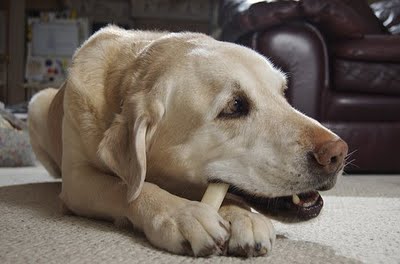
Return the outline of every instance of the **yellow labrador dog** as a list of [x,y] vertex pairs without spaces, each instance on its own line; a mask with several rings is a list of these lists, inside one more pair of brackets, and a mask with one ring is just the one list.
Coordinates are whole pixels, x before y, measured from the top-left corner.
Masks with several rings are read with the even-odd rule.
[[[243,256],[261,256],[270,251],[275,239],[275,232],[267,215],[282,217],[287,220],[305,220],[317,216],[322,206],[322,200],[317,191],[332,188],[343,169],[348,147],[344,141],[314,120],[293,109],[284,98],[286,83],[285,76],[266,59],[250,49],[233,44],[217,41],[205,35],[192,33],[161,33],[124,30],[110,25],[94,34],[74,55],[68,78],[60,89],[47,89],[34,96],[29,107],[29,124],[31,140],[36,155],[50,173],[62,177],[62,190],[60,197],[65,207],[74,214],[118,222],[127,220],[143,232],[154,246],[174,253],[201,256],[224,254]],[[228,197],[218,212],[208,205],[198,202],[209,182],[222,182],[230,184]],[[248,206],[257,208],[263,215],[251,212]]]

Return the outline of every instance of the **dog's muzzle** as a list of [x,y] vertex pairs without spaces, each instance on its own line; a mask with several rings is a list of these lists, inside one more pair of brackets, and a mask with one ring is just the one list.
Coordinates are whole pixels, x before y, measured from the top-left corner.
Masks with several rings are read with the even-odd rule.
[[344,160],[348,151],[348,146],[343,140],[339,139],[334,141],[327,141],[320,144],[316,145],[313,151],[308,153],[307,159],[309,172],[314,178],[316,183],[315,190],[297,194],[290,196],[275,197],[271,198],[267,197],[260,197],[250,194],[243,190],[236,188],[230,188],[230,192],[239,196],[247,202],[251,206],[259,212],[285,222],[292,222],[305,221],[314,218],[319,215],[324,203],[322,198],[317,190],[329,190],[335,185],[337,176],[344,167]]

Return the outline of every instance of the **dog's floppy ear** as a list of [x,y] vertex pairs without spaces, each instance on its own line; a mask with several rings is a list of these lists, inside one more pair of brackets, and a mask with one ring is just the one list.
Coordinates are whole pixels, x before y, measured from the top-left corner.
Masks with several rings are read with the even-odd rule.
[[137,117],[133,122],[129,122],[124,115],[118,114],[114,119],[110,127],[106,131],[102,140],[99,146],[98,153],[101,159],[105,164],[127,184],[127,197],[128,201],[132,201],[138,197],[141,191],[146,175],[146,136],[149,124],[149,120],[144,116]]

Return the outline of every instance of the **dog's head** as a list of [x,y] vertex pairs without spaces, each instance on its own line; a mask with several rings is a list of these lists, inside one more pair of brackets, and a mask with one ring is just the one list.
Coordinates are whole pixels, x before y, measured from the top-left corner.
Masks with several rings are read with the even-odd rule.
[[[135,85],[141,84],[140,89],[132,94],[130,103],[123,107],[127,113],[133,107],[135,114],[125,119],[135,119],[128,122],[132,128],[134,163],[140,166],[131,166],[133,171],[127,177],[130,183],[144,179],[147,170],[177,181],[205,185],[210,182],[224,182],[230,184],[230,191],[265,213],[281,215],[288,217],[295,213],[298,219],[308,219],[317,215],[322,206],[322,200],[315,190],[326,190],[333,187],[344,166],[344,159],[347,154],[347,145],[343,140],[316,121],[304,115],[291,107],[284,97],[286,82],[285,75],[274,67],[266,58],[247,48],[229,43],[220,42],[204,36],[179,34],[167,37],[148,47],[138,58],[139,72],[135,76]],[[137,196],[140,186],[136,184],[131,193]],[[292,194],[299,194],[296,199],[292,199]],[[130,137],[127,133],[119,138]],[[121,144],[130,145],[126,142]]]

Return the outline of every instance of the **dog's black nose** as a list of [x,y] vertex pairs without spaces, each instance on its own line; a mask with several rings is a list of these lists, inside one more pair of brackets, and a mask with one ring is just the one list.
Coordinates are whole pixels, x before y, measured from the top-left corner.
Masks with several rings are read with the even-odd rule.
[[318,165],[327,173],[331,173],[336,171],[342,165],[345,158],[348,152],[348,146],[343,140],[339,139],[335,141],[327,141],[317,145],[312,153],[313,156]]

